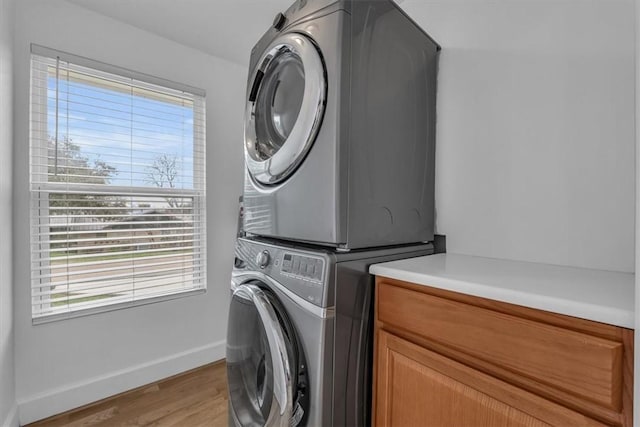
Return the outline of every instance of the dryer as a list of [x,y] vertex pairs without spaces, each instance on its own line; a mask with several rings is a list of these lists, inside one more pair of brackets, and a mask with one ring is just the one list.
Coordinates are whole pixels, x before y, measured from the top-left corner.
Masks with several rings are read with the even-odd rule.
[[244,230],[251,235],[266,236],[336,247],[346,250],[433,240],[434,224],[434,180],[436,81],[439,45],[390,0],[299,0],[284,13],[278,14],[273,25],[252,49],[246,97],[244,149],[245,153]]

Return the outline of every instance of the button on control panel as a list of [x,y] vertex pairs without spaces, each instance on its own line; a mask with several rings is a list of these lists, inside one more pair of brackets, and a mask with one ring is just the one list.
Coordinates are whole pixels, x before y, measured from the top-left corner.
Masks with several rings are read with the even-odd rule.
[[281,272],[292,277],[314,282],[320,283],[322,282],[324,267],[324,260],[320,258],[284,253],[283,258]]

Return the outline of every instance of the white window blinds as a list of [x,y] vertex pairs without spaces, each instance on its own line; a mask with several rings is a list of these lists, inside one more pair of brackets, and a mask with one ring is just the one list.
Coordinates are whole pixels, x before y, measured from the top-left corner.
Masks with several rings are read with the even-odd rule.
[[37,46],[32,46],[31,119],[30,163],[32,315],[35,322],[170,298],[205,289],[205,103],[202,91]]

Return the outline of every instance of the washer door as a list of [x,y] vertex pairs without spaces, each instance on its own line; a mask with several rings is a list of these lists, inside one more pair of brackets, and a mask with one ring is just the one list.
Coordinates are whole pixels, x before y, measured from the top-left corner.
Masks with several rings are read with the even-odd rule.
[[299,379],[305,377],[304,373],[299,371],[299,361],[299,350],[296,346],[296,341],[291,339],[293,332],[287,318],[275,296],[258,286],[259,282],[255,281],[238,286],[233,294],[230,308],[227,341],[227,370],[229,386],[231,417],[238,426],[278,426],[287,427],[296,426],[305,415],[300,403],[300,395],[304,394],[306,383],[299,384]]
[[245,158],[248,169],[253,178],[260,183],[269,185],[279,183],[292,174],[302,161],[314,142],[324,113],[326,97],[326,81],[324,64],[314,43],[306,36],[296,33],[288,33],[277,38],[265,51],[251,77],[245,116]]

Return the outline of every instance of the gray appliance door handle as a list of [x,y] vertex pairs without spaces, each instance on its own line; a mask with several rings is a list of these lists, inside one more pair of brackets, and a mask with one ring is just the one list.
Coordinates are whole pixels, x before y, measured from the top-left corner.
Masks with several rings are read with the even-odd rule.
[[250,284],[241,284],[234,289],[233,296],[249,300],[254,304],[264,326],[271,355],[273,367],[273,387],[274,399],[265,425],[271,427],[289,427],[292,414],[293,401],[292,382],[289,357],[283,331],[273,306],[266,295],[258,286]]

